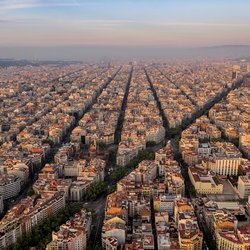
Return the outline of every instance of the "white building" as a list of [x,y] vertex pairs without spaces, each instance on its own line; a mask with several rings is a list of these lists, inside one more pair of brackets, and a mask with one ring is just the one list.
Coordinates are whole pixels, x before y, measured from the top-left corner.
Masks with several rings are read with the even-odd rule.
[[7,222],[9,223],[0,224],[0,249],[4,249],[11,245],[15,243],[20,236],[21,238],[22,232],[22,228],[20,223],[19,223],[17,218],[10,221]]
[[89,186],[92,183],[89,181],[83,181],[79,180],[72,182],[70,189],[70,200],[73,201],[82,201],[83,198],[85,194],[86,190]]
[[0,177],[0,195],[2,195],[4,200],[15,197],[18,195],[21,189],[21,180],[17,176],[11,175],[3,175],[1,176]]
[[208,163],[209,169],[216,173],[220,175],[225,175],[236,176],[238,173],[238,168],[241,162],[241,158],[217,158],[215,157]]

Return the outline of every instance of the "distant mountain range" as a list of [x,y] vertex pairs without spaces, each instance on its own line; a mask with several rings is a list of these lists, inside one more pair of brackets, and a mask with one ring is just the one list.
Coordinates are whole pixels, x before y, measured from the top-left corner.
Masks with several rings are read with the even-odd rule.
[[201,55],[204,55],[214,57],[221,57],[219,56],[234,58],[240,57],[244,57],[249,58],[250,56],[250,45],[223,45],[221,46],[216,46],[199,48],[197,49],[198,48],[193,49],[194,51],[195,52]]
[[210,48],[217,49],[233,49],[231,48],[235,49],[235,48],[237,49],[242,48],[249,49],[250,47],[250,45],[220,45],[216,46],[210,46],[204,47],[202,48],[212,49]]
[[[42,47],[0,47],[0,56],[7,58],[25,59],[38,61],[51,60],[84,61],[106,59],[129,59],[133,58],[148,59],[156,58],[166,59],[164,58],[170,59],[174,58],[178,59],[185,58],[219,58],[248,59],[250,58],[250,45],[226,45],[207,47],[186,48],[182,48],[162,46],[155,47],[135,46],[94,46],[90,45],[88,46],[76,46]],[[5,58],[6,64],[10,64],[12,62],[6,62],[9,60]],[[28,62],[23,61],[18,63],[25,64]]]
[[53,60],[45,61],[41,61],[25,60],[21,60],[6,58],[0,58],[0,67],[18,66],[28,66],[26,65],[35,66],[39,66],[49,64],[62,65],[60,66],[66,65],[70,63],[78,63],[75,61],[66,61],[68,62],[62,61],[51,61]]

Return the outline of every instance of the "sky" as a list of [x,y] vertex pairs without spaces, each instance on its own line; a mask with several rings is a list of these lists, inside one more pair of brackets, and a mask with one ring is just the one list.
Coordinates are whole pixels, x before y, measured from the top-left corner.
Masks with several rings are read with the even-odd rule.
[[228,44],[240,45],[244,44],[250,45],[250,0],[245,0],[0,0],[0,48],[33,47],[68,47],[87,46],[112,47],[169,47],[167,48],[214,46]]

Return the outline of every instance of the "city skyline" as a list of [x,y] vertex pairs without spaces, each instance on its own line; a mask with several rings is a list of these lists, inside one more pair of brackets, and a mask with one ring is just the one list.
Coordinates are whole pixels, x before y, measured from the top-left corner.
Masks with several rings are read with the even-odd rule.
[[0,249],[27,249],[118,250],[213,249],[228,250],[249,249],[250,219],[250,91],[250,61],[230,59],[218,60],[203,60],[147,61],[122,62],[116,61],[103,61],[99,63],[66,62],[26,62],[10,61],[9,67],[0,61],[0,221]]
[[0,249],[93,250],[229,250],[250,249],[250,31],[250,0],[51,0],[0,0],[0,219]]

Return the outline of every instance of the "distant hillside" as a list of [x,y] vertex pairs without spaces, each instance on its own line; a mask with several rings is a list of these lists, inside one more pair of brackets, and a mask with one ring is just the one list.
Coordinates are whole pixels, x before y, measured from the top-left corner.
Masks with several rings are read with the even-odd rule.
[[18,66],[25,66],[29,65],[33,66],[37,66],[49,64],[54,64],[59,66],[60,65],[66,65],[70,63],[76,63],[78,62],[74,62],[68,61],[70,62],[60,61],[40,61],[22,60],[18,60],[6,58],[2,59],[0,59],[0,67]]
[[196,53],[202,55],[214,57],[234,57],[232,58],[241,57],[250,57],[250,45],[225,45],[221,46],[205,47],[202,48],[194,49],[194,52],[197,51]]
[[[107,59],[127,59],[131,60],[131,58],[148,59],[156,58],[164,59],[203,58],[219,58],[223,57],[236,59],[241,58],[250,58],[250,45],[228,45],[208,47],[184,48],[164,46],[165,45],[156,47],[152,46],[145,47],[141,46],[99,46],[84,46],[40,47],[16,47],[14,48],[0,47],[0,56],[7,58],[24,59],[31,60],[34,65],[38,64],[31,59],[36,58],[41,63],[40,61],[49,60],[55,61],[56,60],[62,60],[72,61],[83,61]],[[10,65],[14,62],[7,60],[1,64]],[[26,64],[28,63],[24,60],[18,62],[18,64]]]

